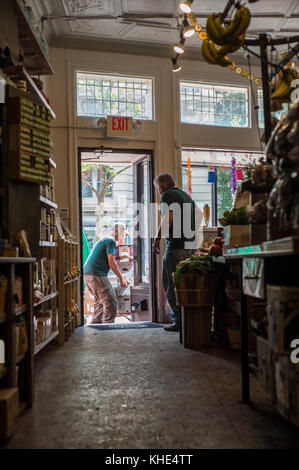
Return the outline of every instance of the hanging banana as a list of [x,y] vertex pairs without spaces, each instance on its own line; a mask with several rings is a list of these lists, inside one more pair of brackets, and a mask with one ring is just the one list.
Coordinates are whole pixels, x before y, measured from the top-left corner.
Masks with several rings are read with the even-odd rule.
[[[251,17],[250,11],[244,6],[237,5],[234,17],[228,21],[226,27],[223,26],[221,20],[222,13],[208,15],[206,27],[210,42],[208,41],[203,45],[202,50],[203,55],[206,61],[210,63],[216,63],[223,66],[227,66],[231,64],[231,62],[227,56],[227,54],[235,52],[244,44],[246,31],[250,23]],[[223,46],[218,50],[217,46]]]

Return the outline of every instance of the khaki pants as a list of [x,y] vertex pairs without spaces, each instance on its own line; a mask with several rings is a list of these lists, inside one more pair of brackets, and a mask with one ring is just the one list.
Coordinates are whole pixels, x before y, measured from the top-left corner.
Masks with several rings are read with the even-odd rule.
[[103,276],[90,275],[84,274],[84,281],[89,291],[94,298],[94,313],[93,318],[91,323],[114,323],[117,311],[117,297],[115,292],[108,278]]

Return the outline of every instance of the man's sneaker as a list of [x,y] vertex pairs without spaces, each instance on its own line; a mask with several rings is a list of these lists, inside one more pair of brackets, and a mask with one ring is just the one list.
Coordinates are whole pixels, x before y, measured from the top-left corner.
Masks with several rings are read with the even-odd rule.
[[179,325],[178,325],[174,323],[169,325],[164,326],[164,330],[167,331],[180,331],[180,329]]

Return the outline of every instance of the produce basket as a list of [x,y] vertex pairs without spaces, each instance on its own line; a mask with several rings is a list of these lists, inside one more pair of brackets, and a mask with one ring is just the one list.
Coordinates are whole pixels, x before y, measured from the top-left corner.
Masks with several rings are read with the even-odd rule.
[[195,274],[197,275],[183,274],[183,272],[180,276],[175,289],[177,305],[181,306],[190,307],[200,306],[201,307],[207,307],[213,305],[214,301],[215,286],[216,278],[215,274],[204,274],[206,275]]

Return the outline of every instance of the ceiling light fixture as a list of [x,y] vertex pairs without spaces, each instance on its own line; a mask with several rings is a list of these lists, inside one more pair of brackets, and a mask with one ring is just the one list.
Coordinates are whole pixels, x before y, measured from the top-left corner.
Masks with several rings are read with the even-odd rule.
[[181,31],[180,39],[178,44],[174,45],[173,49],[177,54],[181,54],[184,53],[184,49],[185,39],[183,36],[183,31]]
[[193,36],[195,32],[194,28],[190,26],[186,18],[183,21],[184,30],[183,34],[184,38],[189,38]]
[[174,46],[174,51],[179,54],[180,54],[184,53],[184,49],[182,44],[180,43]]
[[187,13],[191,13],[192,10],[191,5],[193,2],[193,0],[186,0],[185,2],[181,2],[180,4],[180,8],[182,12]]
[[180,71],[182,67],[181,66],[181,65],[177,63],[177,57],[178,56],[174,57],[171,58],[173,65],[172,71],[175,72],[176,72]]

